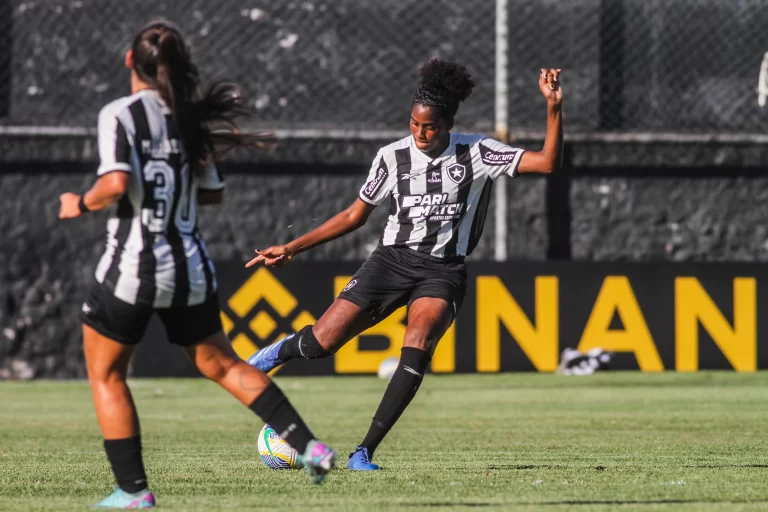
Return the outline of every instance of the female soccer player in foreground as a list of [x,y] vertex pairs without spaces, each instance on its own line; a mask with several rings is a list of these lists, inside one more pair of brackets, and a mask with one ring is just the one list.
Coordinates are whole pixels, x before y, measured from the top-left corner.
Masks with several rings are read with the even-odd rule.
[[410,120],[411,135],[380,150],[374,160],[368,178],[354,203],[321,226],[287,244],[262,250],[246,266],[262,263],[280,266],[302,252],[355,230],[364,224],[375,207],[389,198],[391,212],[379,246],[357,272],[338,298],[317,322],[254,354],[248,363],[266,372],[294,358],[314,359],[330,356],[349,340],[403,306],[408,305],[408,320],[400,361],[364,439],[349,458],[348,468],[356,470],[379,469],[371,461],[374,451],[416,394],[436,346],[461,307],[467,285],[465,258],[474,249],[482,232],[493,181],[505,173],[513,177],[520,173],[550,173],[560,167],[562,147],[562,96],[558,69],[541,70],[539,88],[547,103],[547,132],[543,150],[539,152],[525,152],[479,135],[450,134],[460,102],[470,95],[474,84],[465,68],[449,62],[433,60],[420,69],[421,83],[413,98]]
[[[236,133],[234,119],[246,113],[237,85],[220,81],[201,95],[198,72],[179,30],[167,22],[153,22],[139,32],[124,60],[131,72],[131,95],[114,101],[100,111],[98,123],[99,166],[97,183],[82,196],[67,192],[61,196],[60,218],[69,219],[116,204],[109,218],[107,248],[96,269],[96,280],[82,309],[85,360],[96,412],[104,438],[104,447],[119,486],[97,506],[104,508],[150,508],[156,502],[148,487],[142,459],[138,415],[125,379],[129,361],[153,313],[157,313],[164,324],[170,342],[180,345],[204,376],[215,381],[272,426],[298,451],[312,478],[318,483],[334,464],[335,452],[316,440],[279,388],[263,373],[236,357],[221,326],[214,269],[197,227],[197,206],[222,202],[224,184],[213,163],[215,145],[250,146],[261,143],[261,137]],[[212,133],[208,125],[212,122],[231,127],[232,131]]]

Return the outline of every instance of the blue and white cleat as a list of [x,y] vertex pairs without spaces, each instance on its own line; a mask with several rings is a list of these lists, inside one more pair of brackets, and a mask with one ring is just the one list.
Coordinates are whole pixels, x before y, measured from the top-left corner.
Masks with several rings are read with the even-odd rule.
[[281,365],[284,361],[280,360],[279,355],[280,347],[288,340],[294,337],[296,333],[293,333],[278,341],[261,349],[251,356],[247,361],[248,364],[266,373]]
[[336,454],[334,450],[325,444],[319,441],[313,440],[307,446],[305,453],[300,457],[300,461],[304,466],[313,482],[317,484],[321,483],[327,474],[335,465],[335,460]]
[[92,507],[98,509],[147,509],[155,506],[155,499],[151,491],[147,489],[136,493],[128,493],[117,487],[110,495],[100,502]]
[[348,465],[348,470],[365,471],[379,470],[381,468],[377,465],[372,463],[369,456],[367,448],[358,446],[354,452],[349,456]]

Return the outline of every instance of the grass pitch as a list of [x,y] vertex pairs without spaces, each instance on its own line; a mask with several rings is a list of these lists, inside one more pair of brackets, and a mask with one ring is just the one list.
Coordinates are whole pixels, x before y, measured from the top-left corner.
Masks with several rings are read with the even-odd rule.
[[[409,409],[375,456],[385,470],[372,474],[345,471],[346,455],[363,436],[387,383],[373,377],[281,378],[276,379],[316,433],[340,451],[340,467],[320,486],[312,486],[302,471],[269,471],[260,461],[254,444],[262,422],[213,384],[200,380],[138,380],[131,383],[142,421],[145,459],[150,484],[162,510],[315,510],[618,510],[768,510],[768,374],[701,373],[697,374],[645,374],[623,373],[578,377],[532,374],[429,376]],[[0,510],[83,510],[107,494],[112,484],[86,382],[0,382]]]

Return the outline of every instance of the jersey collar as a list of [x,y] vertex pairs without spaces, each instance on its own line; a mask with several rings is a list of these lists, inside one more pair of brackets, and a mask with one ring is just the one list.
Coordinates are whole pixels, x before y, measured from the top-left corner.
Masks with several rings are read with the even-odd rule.
[[168,115],[172,113],[170,109],[162,98],[159,92],[155,89],[147,88],[148,89],[143,89],[137,92],[137,94],[152,98],[156,100],[160,105],[164,115]]

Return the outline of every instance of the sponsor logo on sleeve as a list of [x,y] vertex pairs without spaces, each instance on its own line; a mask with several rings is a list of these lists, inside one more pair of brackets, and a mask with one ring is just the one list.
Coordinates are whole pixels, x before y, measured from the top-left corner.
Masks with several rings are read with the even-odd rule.
[[486,165],[495,166],[504,166],[513,164],[520,151],[517,150],[505,152],[497,151],[491,149],[481,143],[480,142],[479,147],[482,160]]
[[378,168],[374,177],[364,187],[362,192],[363,196],[370,200],[374,200],[379,191],[388,177],[388,172],[385,166],[382,165]]

